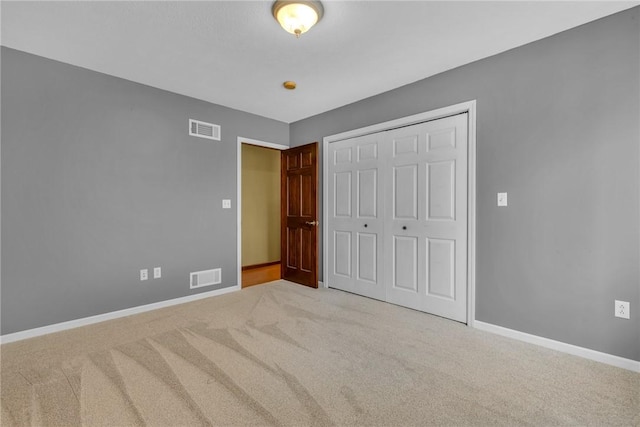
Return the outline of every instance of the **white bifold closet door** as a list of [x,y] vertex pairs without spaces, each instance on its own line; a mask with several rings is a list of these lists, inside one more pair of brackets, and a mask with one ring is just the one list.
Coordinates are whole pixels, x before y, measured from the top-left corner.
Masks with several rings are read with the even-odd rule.
[[379,133],[341,141],[329,146],[329,210],[329,269],[331,287],[378,299],[385,300],[383,251],[382,240],[384,207],[380,185],[384,180],[384,161],[380,160],[380,155],[384,134]]
[[464,322],[467,316],[467,113],[329,144],[329,222],[328,226],[329,248],[329,286]]

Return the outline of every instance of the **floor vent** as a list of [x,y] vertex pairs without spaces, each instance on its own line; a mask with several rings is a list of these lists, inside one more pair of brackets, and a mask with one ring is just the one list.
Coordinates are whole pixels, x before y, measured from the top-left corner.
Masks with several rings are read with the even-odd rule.
[[221,126],[214,124],[191,119],[189,119],[189,135],[192,136],[209,139],[220,141],[221,137]]
[[221,283],[221,268],[216,268],[218,269],[214,269],[190,273],[190,288],[192,289],[207,286],[219,284]]

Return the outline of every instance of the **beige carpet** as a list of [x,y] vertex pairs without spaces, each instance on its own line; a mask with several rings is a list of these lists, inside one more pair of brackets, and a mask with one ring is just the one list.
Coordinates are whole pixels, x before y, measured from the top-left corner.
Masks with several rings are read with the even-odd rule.
[[1,426],[132,425],[176,426],[181,425],[376,425],[383,426],[430,425],[640,425],[640,375],[631,372],[486,333],[441,318],[333,290],[314,290],[281,281],[226,295],[24,341],[1,345]]

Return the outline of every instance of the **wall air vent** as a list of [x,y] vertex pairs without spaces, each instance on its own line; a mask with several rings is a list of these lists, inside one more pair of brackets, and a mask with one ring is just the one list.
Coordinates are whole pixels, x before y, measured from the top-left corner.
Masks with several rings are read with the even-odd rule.
[[189,135],[192,136],[209,139],[220,141],[221,139],[221,128],[219,125],[213,124],[191,119],[189,119]]
[[219,284],[221,283],[221,268],[208,270],[190,273],[190,288],[192,289],[207,286]]

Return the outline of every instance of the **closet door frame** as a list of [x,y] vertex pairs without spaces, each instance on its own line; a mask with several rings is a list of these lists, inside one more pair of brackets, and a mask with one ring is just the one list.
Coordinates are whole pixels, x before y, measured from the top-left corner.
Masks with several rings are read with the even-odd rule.
[[476,236],[476,99],[450,106],[381,123],[328,136],[323,138],[322,155],[323,184],[322,215],[323,220],[322,225],[323,258],[322,269],[324,287],[329,287],[328,262],[329,258],[328,235],[328,229],[327,225],[329,220],[328,203],[328,185],[329,145],[333,142],[420,123],[462,113],[468,113],[468,142],[467,187],[467,305],[467,325],[473,327],[475,322]]

